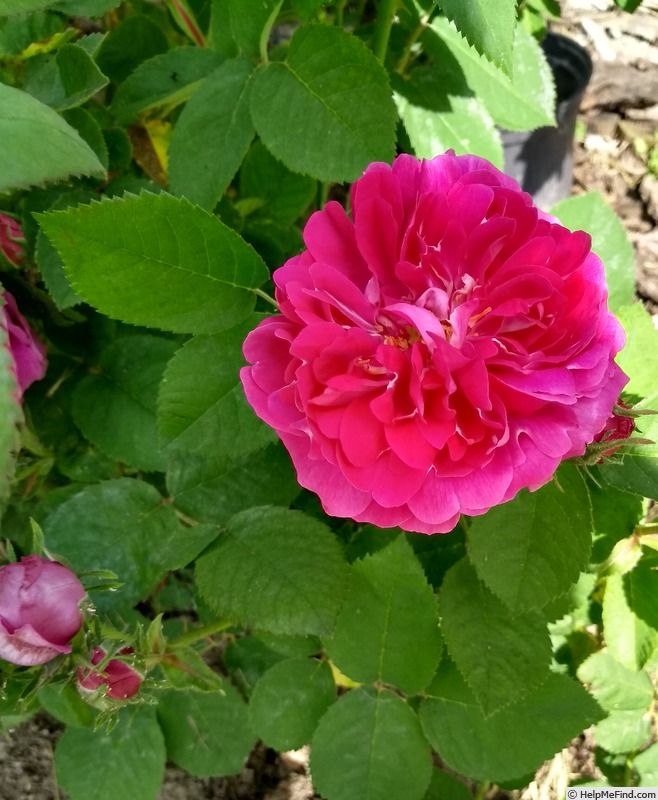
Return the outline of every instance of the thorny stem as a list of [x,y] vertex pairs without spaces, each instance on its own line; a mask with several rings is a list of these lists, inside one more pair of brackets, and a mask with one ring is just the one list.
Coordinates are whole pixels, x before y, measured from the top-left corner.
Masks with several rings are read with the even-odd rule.
[[404,76],[408,67],[413,47],[425,29],[435,10],[434,2],[426,14],[421,17],[418,24],[407,41],[401,56],[394,70],[401,75]]
[[398,5],[398,0],[381,0],[377,15],[372,47],[373,52],[377,59],[383,64],[384,62],[394,16]]
[[217,620],[190,631],[174,640],[169,643],[169,647],[176,648],[188,646],[202,639],[208,638],[214,634],[222,631],[231,626],[234,622],[223,620]]
[[258,288],[254,288],[252,291],[258,296],[266,301],[278,310],[278,305],[275,299],[262,290]]

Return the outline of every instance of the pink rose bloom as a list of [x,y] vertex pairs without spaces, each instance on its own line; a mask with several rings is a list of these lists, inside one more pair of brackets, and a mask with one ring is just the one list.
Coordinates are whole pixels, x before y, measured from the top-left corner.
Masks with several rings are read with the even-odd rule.
[[[92,692],[103,686],[107,687],[105,695],[116,700],[124,700],[134,696],[139,690],[142,680],[142,676],[124,662],[116,659],[111,659],[101,671],[94,671],[82,668],[78,670],[78,685],[82,690]],[[105,651],[101,648],[95,648],[91,660],[92,665],[99,664],[105,657]],[[119,651],[122,656],[133,652],[132,648],[125,648]]]
[[70,641],[80,629],[83,619],[78,605],[85,595],[85,590],[75,574],[62,564],[48,560],[36,555],[30,555],[0,568],[0,658],[17,665],[30,666],[43,664],[62,654],[71,653]]
[[24,238],[21,226],[12,217],[0,212],[0,253],[10,262],[15,265],[19,265],[23,261],[25,253],[21,244]]
[[7,333],[8,346],[12,357],[15,370],[17,386],[17,396],[20,401],[25,390],[35,381],[44,377],[47,365],[45,346],[34,334],[25,319],[18,310],[15,300],[9,292],[5,291],[3,295],[4,305],[0,307],[0,325]]
[[250,365],[240,372],[246,396],[260,418],[275,429],[292,457],[301,485],[317,493],[327,514],[429,534],[451,531],[461,514],[478,515],[513,498],[523,488],[535,490],[550,480],[561,460],[581,455],[605,423],[627,378],[613,360],[625,341],[622,328],[608,310],[603,266],[584,231],[571,232],[535,207],[517,183],[480,158],[449,153],[424,162],[403,154],[392,165],[372,163],[351,190],[352,221],[338,203],[332,202],[310,218],[303,233],[307,249],[275,272],[276,296],[282,314],[265,320],[245,339],[244,354]]

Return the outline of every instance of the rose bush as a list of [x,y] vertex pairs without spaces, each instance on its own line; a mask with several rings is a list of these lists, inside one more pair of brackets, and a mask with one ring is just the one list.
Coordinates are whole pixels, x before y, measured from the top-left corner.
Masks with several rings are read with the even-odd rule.
[[43,664],[62,654],[71,653],[70,642],[82,625],[83,618],[79,605],[85,594],[85,590],[75,574],[64,565],[35,555],[21,557],[20,562],[7,564],[0,568],[0,658],[17,665],[30,666]]
[[621,327],[608,309],[603,264],[590,248],[591,238],[582,231],[571,232],[536,208],[515,182],[480,157],[447,154],[422,162],[403,154],[390,165],[373,163],[351,189],[352,221],[336,201],[310,217],[304,231],[305,250],[274,273],[280,315],[267,318],[247,337],[243,353],[250,364],[240,372],[247,398],[259,416],[276,430],[292,457],[300,484],[318,494],[328,514],[425,533],[448,532],[462,514],[478,515],[513,498],[523,488],[534,490],[548,482],[563,459],[581,455],[604,425],[627,378],[613,360],[625,341]]
[[3,295],[4,305],[0,306],[0,326],[6,330],[8,347],[11,355],[17,383],[17,396],[19,400],[27,388],[35,381],[44,377],[47,365],[45,346],[32,331],[27,321],[19,311],[15,300],[9,292],[5,291]]
[[[100,687],[107,687],[105,692],[106,696],[116,700],[125,700],[137,694],[142,682],[142,676],[128,664],[118,659],[110,659],[106,665],[100,670],[94,670],[79,668],[77,677],[79,688],[85,692],[94,692]],[[102,648],[95,648],[92,655],[91,664],[96,665],[101,663],[107,654]],[[122,655],[128,655],[133,652],[132,648],[123,648],[118,652]]]

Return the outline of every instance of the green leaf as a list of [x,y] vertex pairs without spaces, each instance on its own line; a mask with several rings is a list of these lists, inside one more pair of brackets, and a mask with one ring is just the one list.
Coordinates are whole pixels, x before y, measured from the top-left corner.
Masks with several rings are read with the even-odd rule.
[[270,668],[257,683],[250,700],[251,719],[256,734],[270,747],[282,751],[300,748],[309,742],[320,719],[336,698],[336,689],[330,668],[326,662],[305,658],[296,658],[282,661]]
[[424,732],[444,763],[452,769],[475,780],[510,781],[532,773],[546,760],[569,743],[572,738],[604,716],[597,704],[580,684],[563,675],[551,674],[543,684],[512,705],[487,718],[453,663],[444,660],[440,667],[437,676],[420,708],[420,717]]
[[261,38],[268,33],[274,17],[282,4],[282,0],[226,0],[230,21],[230,26],[233,38],[239,49],[248,56],[255,57],[259,56],[261,48]]
[[152,58],[140,64],[119,87],[112,101],[111,111],[121,123],[131,123],[140,113],[165,104],[169,107],[173,107],[187,100],[198,88],[202,80],[214,69],[219,66],[220,58],[213,50],[193,46],[180,46]]
[[104,170],[97,157],[76,131],[53,110],[24,92],[0,83],[0,139],[3,143],[0,153],[0,193],[79,175],[104,176]]
[[71,108],[62,115],[65,121],[75,129],[97,156],[105,169],[109,168],[109,151],[103,133],[99,124],[96,120],[86,109],[78,108]]
[[581,472],[573,464],[563,464],[557,475],[557,479],[535,492],[522,492],[512,502],[493,508],[485,516],[473,518],[469,534],[469,555],[480,579],[514,611],[523,611],[540,607],[567,591],[587,564],[592,542],[592,523],[588,493]]
[[[446,49],[456,62],[469,88],[486,108],[497,125],[510,130],[526,130],[555,124],[555,87],[551,69],[541,49],[535,40],[518,25],[515,31],[512,57],[513,69],[506,74],[476,52],[454,27],[445,18],[436,18],[423,35],[422,41],[425,48],[439,66],[443,69],[446,62]],[[454,81],[456,72],[453,68],[451,77]]]
[[121,0],[60,0],[54,4],[54,9],[69,16],[83,16],[89,18],[94,18],[102,15],[120,5]]
[[546,680],[550,658],[550,643],[547,629],[542,617],[538,612],[513,613],[478,579],[475,570],[466,560],[462,560],[446,574],[440,593],[439,608],[443,635],[449,651],[476,697],[485,716],[495,712],[526,694]]
[[645,710],[626,710],[611,712],[608,717],[597,724],[594,730],[594,734],[597,745],[612,753],[628,753],[639,750],[651,737],[651,718],[649,712]]
[[634,12],[641,4],[642,0],[615,0],[615,4],[620,8],[629,13]]
[[166,369],[160,391],[158,406],[158,422],[163,442],[173,451],[182,451],[200,454],[210,459],[219,455],[228,463],[241,461],[244,457],[276,440],[274,433],[257,418],[246,401],[239,377],[239,370],[244,364],[242,345],[247,334],[255,326],[255,319],[249,318],[246,322],[220,334],[193,337],[179,350]]
[[649,675],[645,672],[637,672],[629,669],[621,664],[608,652],[600,651],[593,654],[582,663],[578,669],[578,676],[580,680],[589,685],[589,690],[602,707],[608,711],[631,710],[648,710],[653,698],[653,687]]
[[624,586],[629,605],[633,612],[637,616],[652,628],[658,631],[658,574],[656,570],[658,566],[658,554],[653,551],[648,551],[640,560],[632,570],[624,575]]
[[220,690],[223,685],[222,677],[207,664],[198,652],[190,648],[178,648],[167,653],[166,657],[161,660],[160,666],[166,678],[174,688],[183,690],[214,691]]
[[250,722],[247,707],[237,691],[230,683],[226,682],[221,691],[207,692],[170,690],[158,693],[158,717],[165,739],[168,757],[181,768],[198,777],[235,774],[241,770],[256,740]]
[[381,681],[395,686],[410,695],[420,692],[433,677],[440,658],[442,644],[439,632],[436,599],[412,550],[405,538],[400,536],[384,549],[353,564],[347,596],[339,614],[333,638],[325,642],[328,654],[339,669],[354,681],[363,682]]
[[[288,506],[300,491],[287,451],[278,443],[243,454],[217,450],[210,455],[208,446],[202,454],[179,450],[170,454],[167,475],[167,486],[178,509],[200,521],[222,523],[238,512],[256,505]],[[243,417],[238,410],[238,419],[246,423],[240,430],[244,432],[253,420],[245,422],[250,412],[245,406]],[[261,433],[256,435],[265,435],[261,425],[258,429]]]
[[229,328],[248,316],[255,303],[254,289],[268,278],[267,268],[253,249],[215,217],[184,200],[165,194],[142,193],[57,212],[36,215],[41,226],[62,257],[73,288],[80,296],[106,314],[130,323],[186,333],[212,333]]
[[513,73],[513,61],[512,54],[516,22],[516,0],[471,0],[466,3],[461,0],[439,0],[438,4],[448,18],[453,21],[460,32],[473,47],[508,74]]
[[94,603],[101,610],[130,607],[148,595],[168,571],[185,566],[216,536],[216,530],[209,526],[183,529],[171,507],[163,504],[163,499],[153,486],[127,477],[86,487],[61,504],[45,520],[43,526],[47,546],[52,553],[63,556],[77,573],[107,568],[116,573],[123,585],[114,592],[95,593]]
[[336,182],[354,180],[371,161],[389,161],[393,158],[396,115],[386,72],[369,50],[355,37],[338,28],[322,25],[299,28],[292,36],[286,62],[272,62],[258,68],[254,75],[250,106],[255,127],[267,148],[293,171],[309,174],[321,180]]
[[432,776],[428,790],[423,800],[472,800],[472,794],[464,783],[452,775],[439,769],[435,768],[432,772]]
[[113,82],[120,83],[127,78],[137,67],[142,62],[167,51],[169,47],[166,37],[158,25],[146,16],[138,14],[132,14],[121,21],[104,41],[98,53],[97,62],[99,67]]
[[39,704],[50,714],[65,725],[71,725],[84,728],[90,727],[93,723],[95,715],[91,706],[82,699],[78,691],[71,685],[56,685],[51,683],[43,686],[39,689],[38,694]]
[[408,800],[421,800],[429,784],[431,769],[429,746],[423,735],[415,713],[400,697],[385,691],[374,694],[358,688],[348,693],[332,706],[322,719],[313,738],[310,767],[315,787],[324,796],[333,800],[389,800],[394,797]]
[[618,309],[617,314],[619,320],[622,324],[626,333],[626,344],[617,357],[616,361],[624,372],[629,376],[630,380],[625,388],[626,392],[644,397],[655,394],[658,389],[658,333],[649,314],[641,303],[637,302],[630,305],[626,305]]
[[658,744],[653,744],[633,759],[633,766],[637,771],[640,777],[640,781],[638,785],[644,787],[655,787],[658,783]]
[[442,111],[433,111],[421,105],[413,105],[400,95],[395,95],[397,107],[415,154],[419,159],[430,158],[448,149],[453,149],[458,154],[474,154],[487,159],[502,170],[503,152],[500,135],[480,100],[474,97],[448,96],[449,108]]
[[610,655],[629,670],[636,671],[641,669],[655,650],[658,643],[658,632],[637,616],[630,607],[624,587],[624,575],[612,574],[607,577],[603,605],[603,629],[605,641]]
[[84,48],[76,44],[66,44],[57,51],[56,55],[50,54],[39,55],[28,62],[24,89],[38,100],[60,112],[82,104],[109,83],[107,77],[102,74],[91,57]]
[[9,16],[22,15],[43,9],[54,4],[55,0],[0,0],[0,16]]
[[326,635],[332,631],[345,588],[346,566],[339,544],[326,526],[301,512],[266,507],[250,509],[234,516],[226,524],[226,532],[221,534],[212,548],[197,560],[197,582],[202,595],[219,613],[228,618],[275,633]]
[[622,539],[630,537],[643,515],[642,501],[640,497],[619,490],[609,485],[597,486],[592,481],[588,481],[588,489],[592,503],[595,537],[590,561],[595,564],[599,564],[603,562],[610,556],[615,544]]
[[74,727],[67,727],[57,745],[55,756],[58,782],[72,800],[105,800],[115,794],[117,786],[121,786],[121,792],[132,800],[153,800],[160,788],[164,774],[165,760],[165,747],[163,737],[155,716],[155,710],[147,706],[129,706],[118,712],[116,725],[109,731],[103,728],[93,730]]
[[563,200],[551,209],[551,214],[555,215],[562,224],[572,230],[580,229],[589,233],[592,238],[592,248],[604,263],[609,296],[608,305],[612,312],[634,301],[634,286],[635,260],[632,246],[618,216],[606,203],[598,192],[592,192]]
[[121,338],[103,351],[99,365],[77,385],[73,395],[72,409],[74,420],[84,435],[103,452],[115,460],[146,471],[164,471],[166,467],[165,458],[160,449],[155,413],[158,389],[166,364],[178,348],[175,341],[154,336],[140,335]]
[[249,81],[254,64],[247,58],[239,57],[225,62],[205,79],[196,93],[185,106],[175,126],[168,153],[171,191],[209,210],[213,209],[233,179],[253,139],[254,129],[248,106]]
[[313,179],[292,172],[270,154],[259,139],[250,148],[240,170],[240,193],[243,198],[260,198],[265,202],[261,212],[284,225],[294,222],[307,208],[315,196],[317,184]]

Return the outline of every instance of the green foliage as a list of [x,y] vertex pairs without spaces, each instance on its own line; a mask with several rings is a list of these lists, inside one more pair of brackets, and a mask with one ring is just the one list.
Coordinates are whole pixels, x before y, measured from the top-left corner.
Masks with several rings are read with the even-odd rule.
[[100,593],[95,598],[96,605],[103,610],[119,607],[129,608],[148,595],[168,571],[185,566],[215,537],[216,531],[205,526],[186,529],[182,527],[171,507],[163,504],[163,499],[153,487],[143,481],[124,478],[85,487],[57,507],[43,524],[48,549],[67,560],[77,572],[110,569],[117,575],[121,585],[114,594]]
[[308,515],[282,509],[262,507],[248,510],[234,516],[226,524],[226,532],[219,536],[213,548],[197,560],[197,579],[199,587],[207,601],[225,617],[275,633],[326,635],[332,631],[345,588],[346,567],[341,550],[328,528]]
[[457,0],[439,0],[439,4],[448,18],[454,22],[458,29],[470,44],[481,54],[485,56],[505,72],[511,74],[513,70],[512,52],[516,22],[516,0],[473,0],[467,4]]
[[497,125],[510,130],[524,130],[555,124],[555,90],[551,70],[541,50],[533,38],[519,27],[515,29],[512,55],[513,68],[506,72],[498,68],[471,48],[457,30],[443,18],[436,18],[423,36],[424,45],[438,63],[447,62],[451,65],[450,77],[460,88],[460,94],[473,93],[485,107]]
[[72,800],[105,800],[114,793],[118,784],[131,800],[153,800],[160,787],[165,765],[165,747],[162,733],[156,721],[155,710],[147,707],[126,707],[118,717],[116,725],[109,731],[102,728],[95,730],[72,727],[67,728],[58,743],[55,754],[55,763],[59,782]]
[[256,253],[236,234],[217,219],[186,201],[164,194],[144,194],[109,200],[64,211],[38,215],[39,223],[60,254],[74,290],[87,301],[109,315],[127,322],[186,333],[209,333],[227,329],[248,316],[255,304],[254,290],[267,278],[266,268]]
[[587,564],[592,538],[592,524],[589,499],[583,478],[576,467],[566,463],[558,472],[555,480],[536,492],[523,492],[512,502],[492,509],[488,514],[474,519],[469,534],[469,554],[480,579],[514,611],[522,612],[542,606],[567,591]]
[[649,676],[645,671],[637,672],[627,668],[620,663],[608,652],[598,651],[591,656],[579,666],[578,675],[579,679],[589,685],[589,690],[601,706],[608,711],[631,710],[638,710],[647,711],[653,699],[653,687]]
[[0,119],[0,139],[4,143],[0,151],[0,193],[17,188],[22,188],[79,175],[103,176],[104,170],[96,155],[72,127],[65,122],[56,112],[26,93],[0,83],[0,105],[2,112]]
[[300,748],[309,741],[320,719],[335,699],[336,690],[331,671],[326,662],[305,658],[294,658],[280,661],[265,672],[256,685],[250,700],[250,710],[253,727],[259,738],[269,746],[284,751]]
[[580,685],[563,675],[551,674],[543,684],[509,706],[488,717],[483,714],[475,697],[453,664],[444,660],[420,708],[420,717],[424,732],[447,766],[476,780],[511,781],[533,773],[542,762],[549,758],[576,734],[604,716],[597,704]]
[[227,683],[220,691],[209,692],[169,690],[158,693],[157,716],[165,738],[168,759],[197,777],[229,775],[239,772],[256,740],[252,730],[246,705],[235,688]]
[[111,111],[121,123],[131,122],[141,114],[154,110],[159,106],[175,106],[188,100],[199,87],[204,78],[214,69],[219,66],[220,60],[217,54],[212,50],[189,46],[179,46],[143,62],[122,82],[112,100]]
[[607,577],[603,606],[603,630],[608,651],[614,659],[631,671],[640,670],[646,663],[658,644],[658,631],[652,628],[634,612],[625,590],[625,575],[613,574]]
[[465,559],[450,569],[445,577],[440,593],[440,612],[442,631],[449,652],[475,696],[485,717],[516,701],[546,681],[550,657],[549,637],[542,616],[536,611],[513,612],[490,591],[478,578],[474,569]]
[[67,44],[58,51],[54,59],[50,56],[40,56],[29,62],[26,75],[25,90],[38,100],[59,111],[76,107],[88,100],[108,83],[108,79],[98,68],[91,57],[84,48],[76,44]]
[[[386,73],[369,51],[354,37],[339,29],[325,26],[310,26],[298,29],[292,36],[286,62],[271,62],[258,68],[253,76],[250,103],[251,113],[256,130],[268,149],[293,171],[305,173],[321,180],[344,181],[355,179],[371,161],[390,161],[394,152],[395,111]],[[277,112],[286,108],[285,116]]]
[[340,670],[354,681],[363,682],[379,681],[395,685],[408,694],[417,694],[429,683],[437,667],[441,650],[441,639],[439,634],[436,599],[410,546],[404,538],[399,537],[387,547],[354,563],[351,568],[349,588],[338,618],[333,636],[326,644],[328,654]]
[[[248,106],[249,82],[254,64],[247,58],[239,57],[225,62],[205,79],[196,93],[186,105],[176,124],[169,151],[170,167],[169,171],[172,191],[205,208],[212,210],[226,190],[243,160],[255,133]],[[208,136],[208,129],[213,131],[213,137]]]
[[[625,346],[617,358],[617,362],[621,368],[630,378],[625,390],[631,394],[646,397],[652,395],[655,391],[655,376],[658,371],[658,331],[655,327],[650,316],[640,302],[630,305],[625,305],[618,309],[617,315],[624,328],[626,335],[626,342]],[[646,427],[646,420],[641,420],[637,423],[643,432]]]
[[73,416],[84,435],[104,453],[116,460],[146,471],[164,471],[166,465],[164,454],[160,451],[155,413],[158,389],[165,366],[178,347],[174,341],[149,335],[139,335],[119,339],[103,351],[98,366],[77,385],[73,397]]
[[387,800],[392,797],[403,797],[407,800],[421,800],[429,784],[431,769],[428,744],[423,735],[417,718],[411,707],[399,697],[387,691],[374,693],[360,689],[350,692],[333,705],[321,720],[313,738],[310,767],[314,783],[322,794],[331,800]]

